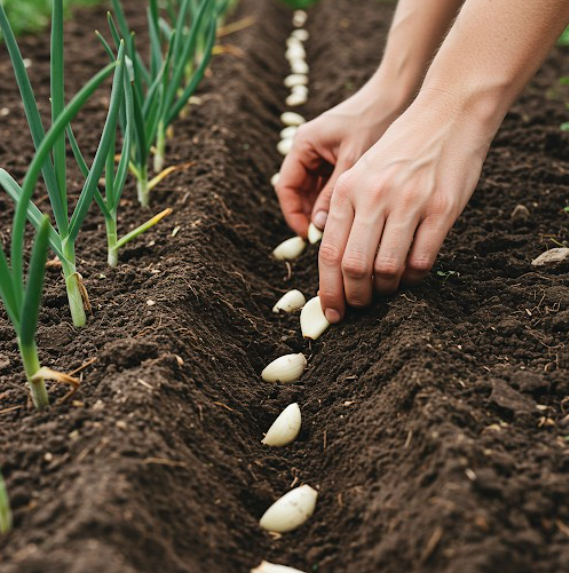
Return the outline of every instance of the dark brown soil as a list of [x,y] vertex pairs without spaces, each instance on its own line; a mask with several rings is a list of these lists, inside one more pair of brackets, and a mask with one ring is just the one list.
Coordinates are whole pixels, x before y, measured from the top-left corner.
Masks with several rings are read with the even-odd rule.
[[[422,286],[379,301],[368,311],[353,314],[309,349],[300,337],[296,316],[281,318],[270,313],[276,297],[292,286],[312,295],[317,287],[317,261],[314,247],[288,270],[269,256],[273,247],[288,235],[268,180],[280,163],[275,149],[284,97],[284,43],[291,26],[289,9],[268,0],[243,0],[236,17],[253,15],[257,24],[224,40],[242,49],[243,56],[218,56],[190,118],[178,123],[170,157],[173,162],[195,161],[195,167],[169,178],[154,196],[153,210],[173,206],[174,214],[153,233],[125,249],[119,270],[107,270],[101,220],[95,209],[80,242],[81,268],[95,308],[87,328],[79,332],[71,327],[59,273],[49,274],[39,339],[44,364],[69,372],[95,359],[82,373],[82,388],[73,401],[36,414],[30,407],[12,329],[0,315],[0,463],[8,484],[15,515],[15,531],[0,541],[1,573],[174,573],[245,573],[264,558],[312,573],[496,573],[549,573],[569,570],[569,427],[564,406],[569,390],[567,267],[536,273],[529,262],[555,242],[568,241],[569,138],[557,128],[568,116],[556,80],[568,69],[569,54],[556,51],[509,114],[491,152],[478,191],[446,243],[435,270]],[[355,90],[375,68],[394,7],[370,0],[325,0],[310,12],[311,101],[305,112],[313,117]],[[11,112],[0,120],[0,164],[21,178],[32,151],[9,64],[2,52],[0,106]],[[321,491],[316,514],[302,529],[274,540],[256,525],[265,508],[294,484],[309,483]],[[72,92],[106,60],[91,30],[105,28],[105,10],[79,12],[68,30],[69,87]],[[259,443],[278,411],[297,400],[303,411],[303,431],[296,444],[275,452]],[[311,365],[300,383],[270,386],[258,374],[269,361],[285,352],[305,350]],[[32,77],[47,105],[48,35],[23,40],[24,56],[33,59]],[[95,143],[106,93],[100,92],[75,128],[88,149]],[[120,225],[125,230],[148,215],[136,208],[132,188],[127,192]],[[0,195],[2,239],[13,212],[8,200]],[[530,219],[512,221],[511,212],[519,202],[530,210]],[[65,390],[51,387],[52,397],[62,396]],[[139,3],[128,0],[131,18]]]

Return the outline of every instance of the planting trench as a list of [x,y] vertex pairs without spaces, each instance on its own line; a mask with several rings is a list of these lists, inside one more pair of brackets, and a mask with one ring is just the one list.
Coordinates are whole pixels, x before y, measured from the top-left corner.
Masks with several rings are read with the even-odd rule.
[[[529,262],[556,241],[567,240],[568,221],[561,209],[569,203],[569,138],[557,129],[565,118],[564,94],[555,84],[569,64],[569,53],[556,51],[510,113],[495,142],[475,196],[449,238],[432,274],[420,287],[380,300],[365,312],[354,313],[309,348],[301,339],[297,318],[272,315],[272,304],[289,288],[300,288],[308,297],[317,290],[317,252],[313,246],[291,268],[270,258],[271,248],[289,236],[268,180],[281,163],[275,149],[286,95],[284,45],[292,27],[290,10],[269,0],[242,0],[236,17],[254,16],[256,24],[223,40],[242,51],[217,57],[191,116],[177,124],[171,159],[195,164],[167,180],[154,195],[153,209],[173,206],[175,213],[150,235],[126,248],[118,271],[106,269],[102,221],[95,209],[79,246],[81,269],[95,309],[87,328],[76,332],[69,323],[65,295],[57,271],[49,272],[39,339],[44,364],[67,372],[89,363],[82,373],[82,388],[73,401],[37,414],[29,406],[11,327],[0,315],[0,460],[15,511],[15,531],[0,541],[0,573],[133,572],[245,573],[264,558],[317,573],[482,572],[550,573],[569,569],[569,452],[563,399],[569,394],[567,266],[537,272]],[[376,66],[394,7],[373,1],[325,0],[310,12],[308,54],[311,70],[310,101],[302,112],[311,118],[354,91]],[[0,120],[0,163],[21,178],[32,151],[6,55],[2,52],[0,106],[11,112]],[[315,516],[299,530],[275,540],[257,526],[263,511],[294,484],[308,483],[321,492]],[[73,91],[106,60],[91,31],[105,28],[104,10],[79,12],[68,28],[69,89]],[[267,449],[259,441],[279,411],[295,400],[302,406],[303,428],[299,440],[284,449]],[[259,380],[263,366],[283,353],[303,351],[310,356],[309,368],[299,383],[272,386]],[[48,35],[23,41],[35,84],[46,93]],[[93,145],[98,135],[90,130],[104,114],[105,93],[100,92],[77,125],[78,134]],[[142,219],[131,188],[126,194],[121,223],[125,229]],[[0,195],[2,240],[13,213],[7,198]],[[134,25],[144,26],[135,0],[125,2]],[[518,202],[530,209],[529,219],[510,218]]]

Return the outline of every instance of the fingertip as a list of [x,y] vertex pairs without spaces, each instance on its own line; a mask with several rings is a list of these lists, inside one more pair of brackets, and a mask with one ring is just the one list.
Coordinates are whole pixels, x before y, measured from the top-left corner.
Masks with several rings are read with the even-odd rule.
[[341,320],[341,314],[336,310],[332,308],[327,308],[325,311],[325,316],[328,321],[332,324],[336,324],[340,322]]
[[313,224],[320,230],[324,230],[327,218],[328,218],[328,212],[327,212],[323,210],[318,210],[320,211],[316,212],[312,219]]

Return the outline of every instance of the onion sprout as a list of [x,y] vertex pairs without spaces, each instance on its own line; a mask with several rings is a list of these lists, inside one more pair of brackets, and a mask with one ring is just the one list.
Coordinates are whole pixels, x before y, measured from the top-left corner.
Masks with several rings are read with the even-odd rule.
[[[46,186],[56,225],[48,230],[49,244],[61,261],[74,326],[82,327],[86,324],[85,304],[87,300],[86,292],[76,266],[75,243],[97,189],[97,185],[105,166],[109,150],[114,143],[124,84],[122,80],[125,66],[125,46],[120,47],[118,60],[111,63],[92,78],[71,101],[68,106],[64,107],[63,12],[62,0],[55,0],[53,4],[51,53],[51,85],[52,127],[46,134],[23,59],[5,13],[0,4],[0,29],[4,36],[15,73],[36,152],[21,187],[6,171],[0,169],[0,184],[17,204],[14,228],[15,250],[21,248],[26,216],[37,229],[41,226],[43,219],[42,213],[30,200],[41,172]],[[109,110],[99,145],[91,167],[88,171],[78,202],[70,218],[67,189],[65,130],[91,96],[113,72],[115,72]],[[22,273],[21,264],[17,264],[14,271],[17,281]]]

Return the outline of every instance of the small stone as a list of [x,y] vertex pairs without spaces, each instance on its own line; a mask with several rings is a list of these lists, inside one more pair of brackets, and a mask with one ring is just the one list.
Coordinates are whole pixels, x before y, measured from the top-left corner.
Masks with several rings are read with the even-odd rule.
[[532,261],[532,266],[536,266],[538,267],[560,263],[568,259],[569,259],[569,248],[564,247],[562,248],[557,248],[551,249],[542,254]]
[[511,214],[511,220],[514,222],[524,222],[530,219],[531,215],[529,209],[525,206],[519,203],[513,210]]

